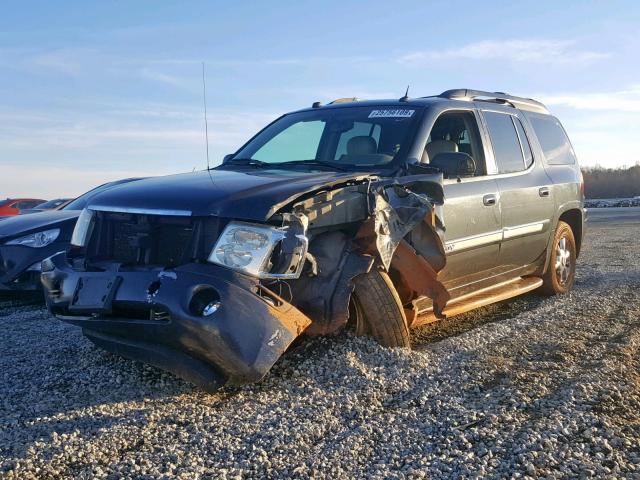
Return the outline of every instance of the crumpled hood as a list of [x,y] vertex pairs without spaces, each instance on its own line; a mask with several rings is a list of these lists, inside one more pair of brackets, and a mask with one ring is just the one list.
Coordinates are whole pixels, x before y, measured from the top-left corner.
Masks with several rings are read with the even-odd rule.
[[202,171],[169,176],[148,178],[131,183],[115,186],[93,197],[88,208],[105,209],[119,211],[141,212],[147,210],[162,210],[168,215],[216,216],[257,221],[265,221],[280,208],[300,196],[323,188],[352,181],[365,180],[373,175],[348,172],[314,172],[294,170],[259,169],[242,171],[220,170]]
[[26,215],[19,215],[8,218],[0,222],[0,238],[20,236],[49,228],[56,228],[61,226],[68,222],[74,224],[81,212],[77,210],[52,210]]

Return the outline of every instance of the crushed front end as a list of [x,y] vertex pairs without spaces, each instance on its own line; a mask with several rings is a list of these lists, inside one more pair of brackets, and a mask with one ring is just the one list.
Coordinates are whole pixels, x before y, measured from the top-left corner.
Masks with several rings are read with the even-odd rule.
[[306,250],[304,226],[294,220],[281,227],[264,226],[260,231],[214,217],[195,217],[152,212],[138,213],[85,210],[78,222],[69,254],[59,253],[43,262],[42,280],[49,308],[58,318],[82,328],[85,335],[96,344],[115,353],[163,368],[208,390],[214,390],[226,383],[254,382],[263,377],[293,340],[310,324],[309,318],[263,285],[259,278],[212,262],[210,256],[229,256],[240,264],[247,261],[246,252],[225,252],[223,237],[231,235],[249,236],[244,240],[260,244],[271,231],[278,240],[264,248],[268,258],[258,266],[263,277],[293,274]]
[[449,295],[435,277],[446,261],[441,240],[443,225],[437,211],[443,202],[442,175],[424,174],[400,178],[356,177],[299,193],[273,204],[264,220],[240,221],[222,216],[199,216],[186,211],[98,206],[85,210],[77,221],[69,252],[54,255],[42,263],[42,279],[48,306],[59,319],[81,327],[85,335],[97,345],[118,354],[160,367],[210,391],[228,383],[245,383],[260,380],[295,339],[304,332],[310,335],[329,334],[344,328],[349,319],[355,278],[376,269],[386,270],[393,279],[410,327],[417,311],[415,300],[425,296],[432,299],[435,313],[441,312]]

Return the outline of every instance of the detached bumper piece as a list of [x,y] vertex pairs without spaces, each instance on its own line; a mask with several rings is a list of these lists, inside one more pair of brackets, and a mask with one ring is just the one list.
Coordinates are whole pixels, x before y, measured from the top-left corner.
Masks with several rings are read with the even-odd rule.
[[85,335],[98,346],[123,356],[159,367],[211,392],[228,383],[234,384],[255,382],[262,379],[295,338],[299,336],[311,322],[308,317],[254,280],[224,268],[208,264],[188,264],[170,270],[150,269],[95,271],[76,271],[68,262],[66,253],[62,252],[44,261],[42,278],[48,307],[61,320],[81,327]]

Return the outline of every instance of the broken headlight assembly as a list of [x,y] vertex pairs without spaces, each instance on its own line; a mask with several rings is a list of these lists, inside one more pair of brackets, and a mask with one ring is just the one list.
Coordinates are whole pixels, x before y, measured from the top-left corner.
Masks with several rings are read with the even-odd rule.
[[308,246],[308,240],[303,231],[295,233],[293,228],[279,228],[270,226],[237,222],[230,222],[219,238],[209,256],[208,261],[261,279],[293,279],[299,277],[303,266]]
[[59,228],[37,232],[17,238],[6,243],[6,245],[18,245],[36,248],[41,248],[51,244],[57,239],[60,233],[60,229]]

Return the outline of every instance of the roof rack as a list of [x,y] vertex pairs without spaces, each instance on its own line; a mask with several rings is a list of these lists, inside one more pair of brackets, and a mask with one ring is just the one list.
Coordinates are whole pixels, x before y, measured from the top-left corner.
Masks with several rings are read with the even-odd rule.
[[528,98],[519,97],[507,94],[503,92],[491,92],[468,89],[452,89],[442,93],[437,97],[467,101],[484,101],[510,105],[515,108],[549,114],[548,109],[541,102]]
[[355,97],[346,97],[344,98],[339,98],[329,103],[330,104],[337,104],[342,103],[357,102],[359,98]]

